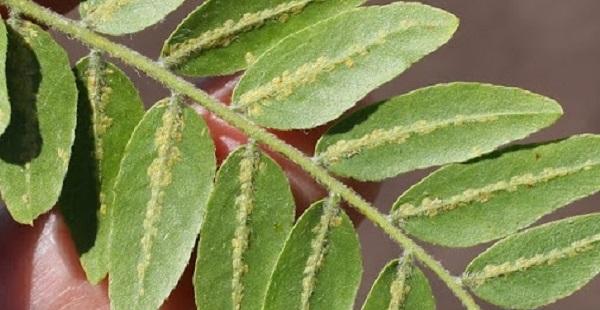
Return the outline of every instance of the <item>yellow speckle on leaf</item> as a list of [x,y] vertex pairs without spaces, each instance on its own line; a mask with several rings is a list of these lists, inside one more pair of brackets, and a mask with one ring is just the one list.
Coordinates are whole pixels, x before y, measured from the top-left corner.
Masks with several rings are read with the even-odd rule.
[[301,300],[300,310],[308,310],[310,307],[310,298],[314,291],[316,283],[316,277],[319,270],[323,265],[325,256],[327,252],[328,236],[331,228],[339,226],[342,221],[339,212],[339,201],[337,197],[331,196],[325,203],[323,207],[323,213],[320,218],[318,225],[313,228],[312,231],[315,235],[311,243],[311,253],[307,260],[303,273]]
[[22,36],[23,36],[24,41],[31,45],[38,36],[39,35],[38,30],[38,26],[26,20],[16,20],[12,22],[13,24]]
[[391,30],[383,30],[379,31],[369,38],[366,38],[366,42],[359,44],[354,44],[350,47],[346,49],[335,50],[335,55],[320,55],[314,59],[298,65],[294,70],[286,70],[263,84],[244,92],[236,103],[239,107],[243,107],[252,116],[258,116],[255,111],[262,112],[253,108],[254,105],[259,105],[268,106],[274,103],[273,101],[279,101],[285,99],[291,95],[300,87],[314,83],[322,74],[332,71],[342,65],[349,69],[355,67],[358,60],[356,58],[368,55],[371,50],[386,43],[389,36],[418,25],[412,22],[410,23],[402,23],[398,28]]
[[245,55],[245,60],[248,66],[249,66],[253,65],[256,61],[256,56],[250,52],[247,52]]
[[501,264],[493,264],[485,266],[482,270],[476,273],[468,274],[464,277],[463,281],[471,286],[479,286],[491,279],[509,275],[518,272],[537,266],[548,265],[552,265],[563,259],[576,256],[581,253],[586,252],[595,248],[595,244],[600,241],[600,233],[589,237],[575,241],[565,247],[553,249],[544,253],[540,253],[527,257],[521,257],[513,261],[509,261]]
[[[325,71],[333,69],[332,61],[328,58],[323,56],[318,58],[313,62],[304,64],[295,71],[291,73],[288,71],[284,71],[281,75],[274,78],[268,83],[245,93],[241,96],[239,104],[242,106],[249,106],[257,102],[270,98],[283,99],[291,95],[298,86],[311,83],[315,81],[318,75]],[[252,108],[248,110],[251,114],[253,110]]]
[[428,134],[434,131],[454,126],[459,126],[468,123],[481,123],[490,122],[496,120],[498,116],[478,115],[467,117],[459,115],[453,118],[442,120],[419,120],[412,124],[404,126],[398,126],[388,129],[376,129],[359,138],[348,140],[341,140],[328,147],[324,152],[319,155],[324,164],[329,165],[334,164],[342,160],[350,158],[359,154],[364,151],[385,145],[394,144],[402,144],[414,135],[423,135]]
[[65,150],[62,148],[58,148],[57,150],[57,154],[59,158],[62,162],[64,167],[68,166],[69,160],[69,153]]
[[21,199],[22,203],[27,205],[30,204],[31,200],[29,195],[27,194],[23,194],[21,197]]
[[92,2],[84,2],[82,5],[82,9],[87,12],[86,21],[93,25],[96,21],[106,22],[111,20],[118,11],[120,9],[129,4],[133,2],[133,0],[106,0],[94,7],[89,4]]
[[344,63],[348,68],[352,68],[354,65],[354,60],[351,58],[347,58],[349,59],[346,59]]
[[248,270],[248,265],[243,261],[243,256],[249,245],[250,229],[248,222],[254,207],[254,179],[260,164],[260,155],[253,144],[248,144],[246,148],[244,155],[239,164],[239,174],[240,194],[236,197],[235,204],[237,208],[236,218],[237,224],[232,241],[232,265],[233,269],[232,286],[232,301],[235,310],[240,310],[244,293],[244,286],[241,279]]
[[282,3],[273,8],[251,13],[246,13],[238,20],[228,20],[221,26],[207,31],[196,37],[170,47],[168,55],[165,59],[165,63],[170,66],[176,65],[191,56],[211,48],[228,46],[233,41],[241,34],[264,25],[268,21],[273,20],[282,23],[286,22],[291,15],[299,13],[309,4],[316,0],[297,0],[284,3]]
[[526,186],[530,187],[553,180],[557,178],[567,176],[579,172],[591,169],[595,164],[588,160],[585,164],[568,167],[545,168],[539,174],[528,173],[511,177],[509,180],[502,180],[479,188],[467,189],[461,193],[447,198],[439,198],[425,197],[422,201],[420,205],[416,206],[410,203],[402,204],[394,213],[394,219],[399,220],[415,216],[434,216],[442,212],[452,210],[464,205],[477,202],[483,203],[489,201],[497,192],[513,192],[522,186]]
[[93,128],[95,148],[95,155],[97,160],[102,161],[104,154],[104,135],[107,133],[113,122],[112,118],[108,116],[107,109],[110,102],[113,90],[108,85],[108,79],[109,69],[107,69],[107,65],[98,54],[91,54],[89,64],[86,73],[88,93],[93,116]]
[[407,295],[410,291],[410,287],[407,282],[411,275],[412,271],[412,266],[410,262],[405,260],[409,259],[405,257],[399,264],[397,268],[396,275],[393,281],[390,286],[390,301],[388,305],[388,310],[398,310],[403,309],[403,305]]
[[147,175],[149,179],[150,198],[146,205],[146,210],[143,225],[144,234],[140,242],[141,246],[141,251],[139,261],[137,266],[139,294],[144,295],[144,280],[146,271],[151,261],[151,252],[154,240],[158,234],[158,229],[156,225],[160,217],[164,203],[165,195],[165,190],[172,182],[172,171],[175,164],[181,160],[181,154],[177,145],[182,141],[182,132],[184,127],[183,112],[180,106],[177,97],[172,97],[162,117],[162,125],[156,130],[154,138],[154,148],[156,152],[156,156],[147,169]]

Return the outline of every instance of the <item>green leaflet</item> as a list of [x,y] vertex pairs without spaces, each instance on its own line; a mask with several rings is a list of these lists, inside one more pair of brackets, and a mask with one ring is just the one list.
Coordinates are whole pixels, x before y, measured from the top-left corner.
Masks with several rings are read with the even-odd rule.
[[138,32],[159,22],[182,4],[185,0],[87,0],[80,4],[80,13],[84,22],[95,30],[106,34],[115,35],[120,35]]
[[201,118],[190,108],[179,106],[179,99],[171,99],[159,103],[148,111],[134,131],[125,151],[115,186],[110,247],[110,262],[109,293],[111,300],[111,309],[157,309],[173,289],[187,264],[198,234],[212,185],[216,163],[213,143],[206,126]]
[[0,24],[0,71],[3,75],[3,77],[0,81],[0,136],[3,134],[10,121],[10,114],[11,112],[8,94],[6,79],[6,60],[8,43],[7,32],[6,27],[3,21]]
[[69,162],[75,132],[76,120],[77,92],[74,78],[65,52],[52,38],[49,34],[30,22],[13,20],[8,30],[8,48],[6,71],[8,90],[12,110],[11,121],[0,139],[0,189],[9,211],[17,222],[30,224],[41,214],[51,209],[58,199]]
[[311,128],[325,123],[338,117],[371,91],[406,70],[410,65],[448,41],[458,26],[458,19],[450,13],[421,4],[400,2],[388,5],[354,9],[290,35],[265,53],[245,73],[235,91],[233,98],[234,106],[243,111],[258,124],[271,128],[286,129]]
[[337,199],[330,198],[326,201],[317,202],[303,214],[295,225],[285,244],[274,271],[265,301],[264,309],[299,309],[303,310],[314,309],[351,309],[354,302],[354,298],[361,279],[362,267],[359,242],[353,226],[346,214],[338,206]]
[[507,308],[526,309],[534,308],[551,303],[559,299],[570,295],[586,284],[600,272],[600,213],[574,217],[540,226],[509,237],[491,247],[471,262],[463,276],[463,283],[467,284],[476,295],[494,304]]
[[500,152],[473,162],[451,165],[438,170],[407,191],[394,205],[392,214],[395,220],[399,221],[403,229],[420,239],[447,246],[460,247],[470,246],[503,237],[531,224],[543,216],[569,203],[594,193],[600,190],[600,136],[590,135],[581,135],[562,141],[539,146],[522,146],[516,150]]
[[316,148],[318,160],[336,174],[361,180],[380,180],[416,169],[470,159],[493,150],[497,147],[513,140],[520,139],[553,123],[562,113],[561,107],[553,100],[520,89],[474,83],[451,83],[427,87],[357,111],[330,129],[319,141]]
[[166,42],[162,53],[163,59],[167,65],[186,75],[195,76],[204,76],[230,74],[246,68],[257,57],[283,38],[308,26],[361,4],[365,0],[257,0],[249,1],[227,0],[210,0],[205,2],[188,16],[178,27]]
[[295,205],[287,179],[279,166],[252,146],[247,146],[232,153],[220,168],[214,190],[209,201],[206,215],[201,232],[194,279],[196,295],[196,303],[200,309],[261,309],[271,274],[286,238],[293,225],[295,210]]
[[431,287],[427,279],[420,269],[412,263],[411,259],[406,257],[401,260],[395,260],[387,264],[381,272],[372,287],[363,306],[362,310],[381,310],[385,309],[392,310],[435,310],[436,306]]
[[74,70],[79,88],[78,122],[73,152],[59,203],[81,256],[82,265],[90,282],[97,283],[105,277],[108,270],[108,244],[110,227],[110,214],[112,213],[113,189],[125,147],[135,127],[144,115],[143,104],[134,85],[124,73],[114,65],[106,62],[96,53],[79,61]]

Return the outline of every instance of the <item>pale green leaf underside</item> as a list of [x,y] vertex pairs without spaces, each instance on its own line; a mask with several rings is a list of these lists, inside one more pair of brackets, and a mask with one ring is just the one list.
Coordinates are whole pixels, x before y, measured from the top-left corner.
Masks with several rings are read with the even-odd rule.
[[402,261],[395,260],[387,264],[381,272],[372,287],[362,308],[364,310],[377,310],[392,309],[415,310],[435,310],[436,306],[435,301],[429,281],[418,267],[414,266],[412,262],[402,259]]
[[536,308],[570,295],[586,284],[600,272],[600,214],[595,213],[554,222],[508,237],[496,244],[480,255],[469,265],[463,278],[463,282],[468,285],[475,294],[489,302],[506,308],[527,309]]
[[286,177],[281,169],[274,161],[258,152],[241,148],[230,155],[222,165],[217,176],[215,187],[208,204],[206,216],[201,232],[194,280],[196,296],[196,303],[200,309],[261,309],[271,274],[286,238],[293,225],[295,212],[294,200]]
[[162,53],[165,63],[179,72],[191,76],[204,76],[230,74],[246,68],[251,62],[284,37],[308,26],[361,4],[365,0],[256,0],[250,1],[228,0],[210,0],[205,2],[188,16],[177,28],[166,42]]
[[255,122],[266,127],[281,129],[311,128],[325,123],[338,117],[371,91],[406,70],[410,65],[448,41],[458,26],[458,19],[450,13],[421,4],[400,2],[388,5],[354,9],[290,35],[262,55],[245,73],[235,91],[233,98],[234,106],[243,111]]
[[0,81],[0,136],[3,134],[10,120],[10,114],[11,112],[9,100],[5,72],[6,74],[6,60],[8,43],[7,32],[4,22],[0,22],[0,72],[3,77]]
[[21,21],[8,29],[8,51],[6,71],[8,89],[12,111],[11,122],[0,139],[0,187],[3,198],[13,218],[18,222],[31,224],[33,220],[53,207],[59,196],[68,165],[75,133],[76,121],[77,93],[75,82],[66,53],[52,38],[49,34],[30,22]]
[[392,177],[404,172],[436,165],[462,161],[479,156],[513,140],[520,139],[553,123],[563,113],[560,107],[554,100],[519,89],[485,84],[460,82],[430,86],[357,111],[334,126],[321,138],[316,147],[318,159],[333,172],[339,175],[356,179],[374,181]]
[[134,131],[126,148],[115,187],[109,257],[110,261],[109,293],[112,309],[157,309],[177,283],[188,261],[199,231],[206,203],[212,187],[215,167],[214,146],[206,126],[201,118],[189,107],[181,107],[162,101],[149,110]]
[[[265,302],[264,309],[320,309],[343,310],[351,309],[354,302],[354,298],[361,279],[362,267],[360,248],[355,230],[346,214],[340,208],[339,213],[327,213],[328,202],[317,202],[300,217],[287,240],[273,273]],[[328,214],[332,215],[329,219],[329,228],[323,229],[324,217]],[[315,242],[319,234],[322,242]],[[315,259],[321,254],[322,260]]]
[[60,201],[61,208],[67,224],[71,230],[77,248],[81,255],[82,266],[90,282],[97,283],[105,277],[108,271],[108,244],[111,207],[113,199],[113,188],[125,147],[134,129],[144,114],[143,105],[136,88],[126,75],[113,64],[106,62],[93,55],[80,60],[74,69],[79,89],[78,122],[72,157]]
[[95,30],[106,34],[115,35],[134,33],[142,30],[159,22],[182,4],[185,0],[88,0],[80,4],[80,14],[85,23]]
[[420,239],[441,245],[459,247],[469,246],[503,237],[531,224],[543,216],[578,199],[588,196],[600,190],[600,136],[590,135],[582,135],[558,142],[539,146],[522,146],[515,150],[501,152],[471,163],[451,165],[438,170],[410,189],[394,204],[393,216],[407,232]]

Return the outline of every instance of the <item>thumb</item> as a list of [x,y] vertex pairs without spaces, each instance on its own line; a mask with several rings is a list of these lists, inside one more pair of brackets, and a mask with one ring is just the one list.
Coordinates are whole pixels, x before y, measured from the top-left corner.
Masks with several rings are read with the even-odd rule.
[[[42,216],[35,221],[33,226],[20,225],[13,221],[4,206],[0,205],[0,280],[0,309],[22,310],[35,309],[59,309],[63,310],[98,309],[109,310],[109,302],[106,281],[98,285],[92,285],[87,281],[79,262],[78,254],[67,227],[60,213],[54,211]],[[165,310],[174,309],[195,309],[193,300],[192,273],[191,268],[188,267],[178,286],[161,309]]]
[[0,211],[0,276],[0,309],[108,309],[108,299],[105,284],[94,286],[88,283],[79,265],[78,256],[70,237],[69,232],[60,215],[54,212],[42,216],[35,221],[33,226],[23,226],[12,221],[5,207],[1,206]]

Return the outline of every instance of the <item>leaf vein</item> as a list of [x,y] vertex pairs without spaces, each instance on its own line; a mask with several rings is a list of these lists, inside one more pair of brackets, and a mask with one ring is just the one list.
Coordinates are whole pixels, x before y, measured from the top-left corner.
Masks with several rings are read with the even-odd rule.
[[100,4],[95,7],[92,6],[91,2],[84,2],[82,5],[84,10],[89,11],[84,21],[94,23],[94,21],[106,21],[113,17],[116,12],[121,8],[133,2],[133,0],[106,0]]
[[179,65],[188,58],[205,50],[216,47],[223,47],[227,46],[241,34],[263,26],[267,22],[271,20],[276,20],[283,23],[288,19],[290,15],[299,13],[309,4],[316,0],[297,0],[280,4],[273,8],[263,10],[251,13],[244,14],[239,20],[235,21],[231,19],[227,20],[224,24],[211,30],[206,31],[199,36],[171,46],[167,56],[163,59],[166,64],[171,67]]
[[179,103],[179,99],[175,96],[171,98],[165,112],[162,117],[162,126],[155,131],[154,143],[157,154],[155,158],[149,166],[147,170],[147,176],[149,177],[151,194],[146,206],[146,210],[143,225],[144,234],[140,242],[141,246],[141,254],[138,261],[137,270],[139,293],[138,297],[144,296],[144,280],[147,269],[151,262],[151,253],[154,239],[157,237],[158,231],[156,224],[160,217],[164,202],[165,194],[165,190],[172,182],[172,170],[174,165],[181,160],[181,156],[180,151],[176,144],[181,141],[184,124],[183,119],[183,113]]
[[[113,121],[107,114],[106,110],[109,103],[112,90],[107,84],[106,76],[109,72],[100,55],[96,52],[91,52],[89,61],[86,73],[87,77],[87,87],[90,93],[89,98],[92,110],[93,124],[92,128],[93,130],[95,146],[94,155],[99,162],[103,160],[104,148],[103,137],[111,126]],[[101,171],[97,171],[99,177],[103,176]],[[97,168],[100,169],[102,165],[100,163]]]
[[468,116],[458,115],[450,119],[429,121],[427,120],[420,120],[407,126],[397,126],[390,129],[376,129],[360,138],[348,140],[341,140],[328,147],[325,151],[318,156],[318,160],[325,165],[331,165],[343,160],[351,158],[359,154],[364,151],[378,147],[391,144],[403,144],[410,138],[415,135],[424,135],[440,129],[467,124],[482,123],[491,122],[497,120],[503,114],[491,114],[489,115],[472,115]]
[[390,30],[381,30],[369,39],[371,40],[364,44],[356,44],[341,53],[341,56],[333,58],[326,56],[321,56],[314,60],[301,65],[292,72],[286,70],[268,82],[253,89],[247,91],[240,96],[236,106],[247,110],[250,115],[258,116],[262,113],[261,105],[266,106],[273,103],[264,100],[275,99],[282,100],[292,95],[297,88],[314,83],[321,74],[332,71],[340,65],[344,65],[348,68],[353,68],[356,64],[355,58],[359,56],[366,56],[371,49],[386,43],[389,36],[406,31],[411,28],[422,27],[437,26],[437,24],[424,24],[409,20],[406,20],[399,23],[397,28]]
[[248,222],[254,207],[254,179],[260,163],[260,155],[252,141],[247,146],[239,165],[240,173],[238,178],[240,185],[240,193],[236,198],[235,203],[237,210],[236,218],[237,224],[232,241],[232,266],[233,270],[232,283],[232,296],[233,310],[240,310],[244,293],[244,286],[241,280],[248,269],[243,257],[249,245],[250,229]]
[[390,292],[391,296],[390,301],[388,306],[388,310],[398,310],[402,309],[404,303],[411,288],[407,283],[412,271],[412,266],[409,256],[405,256],[399,263],[396,276],[394,280],[390,286]]
[[302,289],[301,296],[301,301],[300,310],[309,310],[310,306],[310,298],[314,291],[316,284],[316,280],[317,274],[324,263],[324,259],[328,249],[327,245],[328,241],[328,236],[331,228],[341,225],[342,218],[338,215],[340,211],[338,207],[339,198],[333,194],[326,202],[323,208],[323,213],[320,218],[319,223],[311,230],[315,235],[311,243],[311,253],[307,260],[306,264],[303,271]]
[[513,261],[509,261],[501,264],[491,264],[487,265],[479,272],[467,274],[462,278],[464,282],[471,286],[478,286],[482,285],[488,280],[505,276],[531,268],[544,265],[552,265],[563,259],[570,258],[594,249],[596,243],[600,242],[600,233],[592,236],[572,242],[568,246],[551,250],[547,252],[528,257],[521,257]]
[[427,216],[432,217],[442,212],[453,210],[461,206],[476,202],[483,203],[489,201],[497,192],[514,192],[521,186],[525,186],[532,187],[542,183],[550,181],[557,178],[563,177],[591,169],[599,164],[589,160],[583,164],[570,167],[554,167],[546,168],[540,173],[536,174],[530,173],[514,176],[508,180],[503,180],[475,189],[468,189],[459,194],[450,197],[445,199],[425,197],[419,206],[408,203],[403,204],[395,211],[393,216],[395,220],[401,221],[407,218],[417,216]]

